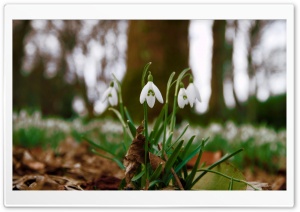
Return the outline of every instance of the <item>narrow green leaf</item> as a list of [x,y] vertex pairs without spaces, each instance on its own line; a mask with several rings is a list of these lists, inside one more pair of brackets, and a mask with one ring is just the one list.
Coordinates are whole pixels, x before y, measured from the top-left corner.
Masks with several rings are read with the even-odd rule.
[[189,126],[189,123],[184,129],[183,131],[176,140],[172,145],[171,143],[171,147],[170,145],[166,151],[167,153],[170,149],[171,148],[180,140],[187,130]]
[[[218,161],[213,164],[206,169],[209,170],[210,170],[217,166],[225,161],[229,159],[240,152],[244,150],[242,149],[240,149],[236,151],[228,155],[228,154],[224,156]],[[205,171],[201,173],[194,181],[191,186],[192,187],[208,172],[206,171]]]
[[176,165],[175,172],[179,171],[189,160],[190,160],[201,150],[201,146],[199,146],[194,150],[185,158],[184,158],[180,164],[179,163],[177,167]]
[[113,108],[109,108],[108,110],[113,111],[116,115],[122,124],[122,126],[126,129],[127,133],[130,137],[133,141],[133,137],[129,129],[128,128],[128,127],[125,123],[121,115],[117,110]]
[[165,172],[166,176],[168,175],[170,171],[178,156],[180,152],[181,148],[183,144],[183,141],[180,141],[180,142],[174,150],[173,152],[167,161],[165,165]]
[[127,119],[132,123],[133,123],[133,121],[126,106],[124,106],[124,111]]
[[158,178],[160,175],[162,171],[162,164],[159,164],[159,165],[156,169],[152,175],[151,175],[149,180],[152,181]]
[[[199,145],[196,149],[191,152],[187,157],[180,161],[180,162],[174,169],[174,170],[176,173],[180,171],[183,167],[184,168],[183,172],[185,177],[183,178],[186,179],[187,177],[187,171],[186,166],[185,166],[187,162],[193,158],[199,151],[201,147],[201,145]],[[172,173],[170,173],[167,179],[168,182],[172,177]]]
[[129,120],[127,120],[127,123],[129,127],[131,133],[133,137],[136,135],[136,128],[133,123]]
[[187,143],[187,145],[185,146],[181,156],[181,158],[185,158],[185,156],[187,153],[190,147],[193,142],[193,141],[196,136],[197,135],[193,135],[189,140]]
[[173,132],[171,132],[166,142],[166,146],[170,146],[172,140],[173,134]]
[[154,142],[153,143],[157,145],[159,142],[159,141],[164,129],[163,126],[163,125],[155,132],[154,133],[153,140]]
[[118,166],[123,170],[125,170],[125,168],[122,162],[115,158],[111,158],[105,155],[100,153],[93,149],[91,151],[95,154],[96,154],[102,157],[113,161],[117,163]]
[[149,188],[150,188],[156,184],[156,183],[163,182],[160,180],[155,180],[149,183]]
[[131,180],[131,181],[135,181],[139,179],[144,175],[145,171],[145,169],[142,169],[140,173],[139,174],[134,176]]
[[82,136],[81,138],[86,141],[94,147],[102,150],[109,153],[114,156],[117,157],[117,155],[113,154],[115,153],[106,148],[100,145],[93,142],[93,141],[86,137]]
[[153,150],[153,149],[156,145],[155,144],[153,136],[154,138],[154,133],[153,129],[150,133],[149,137],[148,140],[149,138],[150,147],[150,151]]
[[200,160],[202,156],[203,149],[205,142],[205,140],[202,140],[201,147],[197,158],[195,164],[192,169],[191,173],[189,174],[187,178],[186,183],[185,189],[189,190],[190,189],[192,188],[192,184],[197,171],[197,169],[199,165]]
[[120,190],[124,189],[125,185],[126,187],[126,181],[124,177],[121,181],[121,182],[118,189]]
[[107,109],[115,113],[121,123],[122,124],[125,129],[126,127],[126,125],[120,113],[118,113],[120,112],[113,108],[109,108]]
[[164,105],[158,117],[155,122],[153,129],[154,133],[155,132],[158,130],[159,126],[163,124],[162,118],[163,120],[164,116],[164,113],[166,106],[167,105]]
[[232,190],[233,188],[233,178],[231,178],[228,190]]

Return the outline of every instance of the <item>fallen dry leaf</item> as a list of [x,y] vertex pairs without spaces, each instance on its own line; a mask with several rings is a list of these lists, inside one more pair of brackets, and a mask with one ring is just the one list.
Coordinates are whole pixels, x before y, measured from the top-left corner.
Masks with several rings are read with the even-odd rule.
[[127,187],[134,187],[131,182],[131,180],[142,163],[143,164],[145,161],[145,152],[144,148],[145,142],[145,138],[142,134],[142,133],[144,129],[143,125],[141,125],[137,128],[136,135],[125,156],[123,163],[126,168],[125,173],[125,180],[127,184]]

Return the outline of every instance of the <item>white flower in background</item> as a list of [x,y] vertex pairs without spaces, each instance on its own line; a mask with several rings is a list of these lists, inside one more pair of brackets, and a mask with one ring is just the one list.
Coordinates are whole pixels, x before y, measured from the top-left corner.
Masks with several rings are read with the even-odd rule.
[[152,109],[155,103],[155,98],[161,103],[163,103],[163,99],[161,93],[157,87],[153,82],[153,78],[151,74],[151,72],[148,77],[148,82],[144,87],[141,92],[140,97],[140,102],[142,105],[145,101],[146,100],[149,107]]
[[184,108],[184,106],[188,104],[188,98],[186,90],[183,86],[183,83],[181,83],[180,86],[181,87],[178,94],[178,105],[180,108]]
[[101,99],[102,102],[105,102],[107,99],[109,103],[111,106],[114,106],[118,104],[118,98],[116,88],[114,86],[114,82],[111,82],[109,88],[107,88],[103,95]]
[[191,107],[193,107],[193,105],[196,99],[198,99],[199,102],[201,102],[201,99],[200,94],[198,88],[194,85],[192,77],[190,79],[190,83],[187,88],[186,91],[188,99],[189,102]]

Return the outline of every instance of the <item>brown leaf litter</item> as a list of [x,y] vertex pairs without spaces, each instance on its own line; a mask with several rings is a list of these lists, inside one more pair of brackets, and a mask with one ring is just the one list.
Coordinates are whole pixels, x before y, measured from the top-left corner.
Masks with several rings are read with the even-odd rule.
[[105,190],[118,189],[119,184],[124,177],[124,173],[114,162],[96,155],[89,151],[89,144],[83,142],[79,143],[70,138],[68,138],[60,144],[56,151],[49,149],[36,148],[30,149],[14,146],[13,149],[13,190],[83,190],[96,189]]

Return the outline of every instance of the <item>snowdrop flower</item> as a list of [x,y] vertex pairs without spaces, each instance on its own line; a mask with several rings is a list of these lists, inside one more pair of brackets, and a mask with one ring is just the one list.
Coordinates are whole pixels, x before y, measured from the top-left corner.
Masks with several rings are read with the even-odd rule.
[[109,88],[107,88],[103,95],[101,99],[102,102],[106,101],[108,99],[109,104],[112,106],[114,106],[118,104],[118,100],[116,88],[114,86],[114,82],[111,82]]
[[141,92],[140,97],[140,102],[142,105],[145,101],[146,100],[149,107],[152,109],[155,103],[155,98],[161,103],[163,103],[163,99],[161,93],[157,87],[153,82],[153,78],[151,74],[151,72],[148,76],[148,82],[144,87]]
[[194,85],[192,77],[190,79],[190,83],[187,88],[186,91],[188,99],[189,102],[191,107],[193,107],[193,105],[196,99],[198,99],[199,102],[201,102],[201,99],[200,94],[198,88]]
[[188,98],[186,90],[183,86],[183,83],[180,83],[180,87],[181,87],[178,94],[178,106],[181,108],[185,108],[183,107],[189,103],[188,101]]

